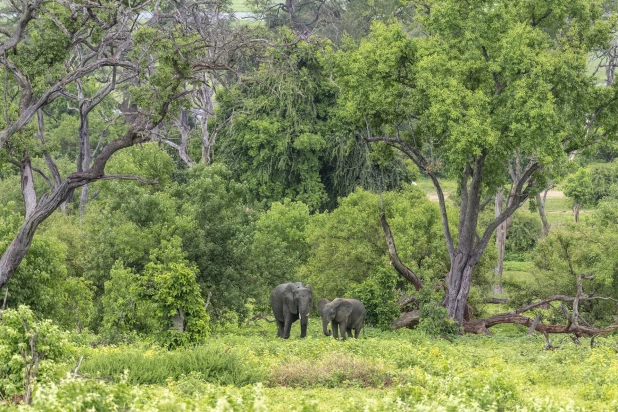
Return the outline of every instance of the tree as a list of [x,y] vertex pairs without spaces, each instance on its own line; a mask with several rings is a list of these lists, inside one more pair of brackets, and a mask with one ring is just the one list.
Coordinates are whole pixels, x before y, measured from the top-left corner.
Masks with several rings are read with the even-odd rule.
[[[603,10],[595,2],[555,0],[540,3],[504,1],[488,3],[480,1],[433,0],[414,2],[417,26],[375,24],[369,38],[341,53],[338,65],[338,82],[343,87],[342,101],[351,117],[367,129],[366,141],[386,143],[406,154],[432,181],[437,192],[441,211],[442,225],[451,262],[446,284],[448,288],[444,301],[450,316],[462,325],[474,269],[498,226],[508,219],[544,182],[547,171],[555,161],[598,140],[614,138],[616,128],[616,87],[599,87],[587,72],[586,62],[589,51],[607,44],[613,20],[603,19]],[[509,158],[521,157],[521,178],[511,184],[509,205],[477,233],[480,212],[499,186],[507,184]],[[456,237],[451,232],[447,208],[438,173],[457,178],[461,195]],[[413,30],[417,37],[408,34]]]
[[[184,96],[179,86],[194,72],[213,65],[219,56],[210,56],[199,46],[208,43],[208,37],[191,35],[189,27],[176,24],[175,16],[182,15],[178,9],[203,10],[202,2],[157,2],[143,1],[135,3],[108,1],[94,3],[70,2],[45,3],[38,0],[29,2],[11,2],[19,19],[11,30],[0,31],[0,63],[7,74],[4,84],[3,118],[0,122],[0,158],[13,164],[20,172],[25,209],[24,219],[20,229],[0,258],[0,286],[4,285],[13,274],[28,250],[38,226],[71,197],[76,189],[99,180],[124,179],[145,180],[135,176],[105,174],[106,163],[117,152],[150,139],[151,130],[162,121],[175,103]],[[62,178],[47,148],[44,133],[44,109],[57,99],[69,99],[77,102],[80,121],[79,133],[75,137],[79,147],[76,171]],[[88,129],[88,117],[103,100],[113,98],[111,91],[124,100],[116,103],[126,128],[121,136],[101,143],[98,149],[91,146]],[[43,195],[35,190],[34,173],[41,175],[50,187]],[[31,165],[38,156],[45,158],[49,175]],[[37,115],[38,131],[29,123]],[[82,205],[88,194],[84,191]]]
[[209,165],[213,160],[215,143],[219,132],[231,120],[232,115],[221,118],[215,110],[215,96],[231,77],[233,83],[237,78],[237,62],[243,60],[243,54],[259,54],[268,42],[263,39],[255,39],[254,30],[244,25],[235,24],[234,14],[228,1],[216,1],[214,2],[193,2],[185,7],[177,7],[172,21],[183,28],[183,36],[187,42],[201,42],[203,47],[202,53],[208,57],[196,66],[199,70],[193,73],[186,81],[183,88],[190,98],[185,101],[180,111],[172,116],[158,128],[153,131],[156,139],[166,144],[176,151],[181,159],[188,167],[192,167],[197,159],[196,153],[192,153],[191,139],[197,137],[200,143],[201,161]]
[[401,157],[391,153],[382,170],[378,170],[378,159],[362,141],[358,128],[340,115],[336,104],[338,93],[337,85],[331,80],[330,43],[298,42],[286,28],[281,35],[280,43],[292,43],[288,48],[270,50],[255,69],[244,74],[240,83],[218,94],[219,116],[231,122],[219,133],[218,158],[226,163],[236,179],[247,183],[255,199],[268,203],[288,199],[305,203],[312,211],[336,208],[338,197],[348,196],[358,185],[365,188],[389,190],[410,182],[412,177]]
[[385,192],[380,196],[359,188],[355,192],[340,200],[340,206],[335,210],[312,216],[307,231],[311,252],[305,265],[300,268],[298,275],[310,282],[318,299],[346,296],[360,298],[366,303],[369,319],[377,324],[386,325],[390,323],[397,311],[393,311],[394,302],[399,298],[394,289],[406,293],[410,285],[409,279],[398,276],[392,257],[389,262],[389,249],[382,233],[381,218],[383,210],[389,217],[390,224],[399,237],[398,253],[402,261],[410,262],[410,269],[420,280],[429,284],[438,283],[447,269],[448,257],[442,238],[439,215],[436,205],[429,201],[421,190],[411,184],[400,191]]
[[576,173],[568,177],[564,189],[564,194],[568,197],[573,199],[573,204],[572,209],[575,222],[579,222],[579,213],[583,205],[593,203],[593,188],[589,170],[583,168],[579,168]]

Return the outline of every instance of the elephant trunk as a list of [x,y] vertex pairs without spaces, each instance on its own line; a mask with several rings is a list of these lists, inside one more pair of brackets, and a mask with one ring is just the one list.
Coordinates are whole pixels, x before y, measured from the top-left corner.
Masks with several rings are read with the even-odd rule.
[[308,320],[308,315],[304,315],[302,314],[300,315],[301,327],[301,338],[307,337],[306,336],[307,332]]
[[323,331],[326,336],[331,336],[331,332],[332,331],[328,330],[328,324],[329,322],[327,318],[323,318],[322,320],[323,324]]

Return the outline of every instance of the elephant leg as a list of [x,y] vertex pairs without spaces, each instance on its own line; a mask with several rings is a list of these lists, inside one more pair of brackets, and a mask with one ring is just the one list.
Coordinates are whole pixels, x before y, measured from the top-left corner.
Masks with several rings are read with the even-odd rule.
[[[339,325],[333,320],[331,325],[332,327],[332,331],[334,339],[338,339],[338,327]],[[345,338],[345,335],[344,336]]]
[[360,332],[362,328],[363,327],[357,327],[355,330],[355,336],[353,336],[357,339],[359,338]]
[[347,328],[346,322],[344,321],[339,324],[342,337],[343,342],[344,341],[346,340]]
[[277,334],[278,337],[283,337],[284,323],[284,322],[277,320],[276,321],[278,329]]
[[292,314],[290,313],[285,313],[285,318],[283,330],[283,336],[282,336],[284,339],[288,339],[290,335],[291,326],[292,322]]
[[347,335],[350,339],[351,338],[353,337],[352,328],[347,328]]

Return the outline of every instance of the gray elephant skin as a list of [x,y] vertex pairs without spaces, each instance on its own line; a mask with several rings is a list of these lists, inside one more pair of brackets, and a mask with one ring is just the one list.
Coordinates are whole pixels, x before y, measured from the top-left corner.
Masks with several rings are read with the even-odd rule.
[[356,299],[336,298],[331,302],[327,299],[321,299],[318,303],[318,311],[322,319],[323,329],[325,336],[330,336],[331,332],[328,329],[328,323],[332,321],[332,333],[335,339],[338,339],[338,327],[341,333],[342,340],[346,340],[346,333],[352,338],[352,330],[354,330],[354,337],[357,339],[361,331],[364,326],[364,322],[366,314],[366,310],[362,302]]
[[289,339],[290,333],[291,325],[299,319],[301,320],[301,339],[306,336],[309,315],[313,308],[313,293],[310,285],[304,285],[300,282],[293,283],[291,282],[278,285],[271,291],[270,302],[278,328],[277,336],[285,339]]

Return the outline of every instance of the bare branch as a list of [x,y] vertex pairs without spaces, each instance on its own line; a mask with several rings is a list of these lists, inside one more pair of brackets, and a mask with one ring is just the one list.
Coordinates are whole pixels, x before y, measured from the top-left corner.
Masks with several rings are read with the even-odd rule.
[[0,55],[4,55],[5,52],[16,46],[22,39],[26,31],[26,29],[30,21],[35,18],[36,13],[40,7],[43,0],[35,0],[32,2],[28,2],[23,10],[19,10],[22,14],[12,35],[6,40],[0,44]]
[[143,178],[143,177],[133,175],[121,174],[109,174],[111,175],[106,175],[99,178],[93,180],[93,181],[98,180],[98,181],[105,180],[134,180],[144,184],[152,185],[159,184],[157,179],[152,180]]

